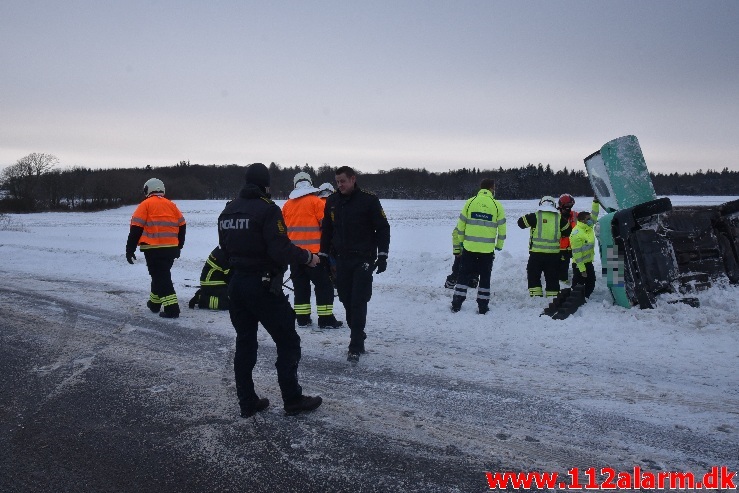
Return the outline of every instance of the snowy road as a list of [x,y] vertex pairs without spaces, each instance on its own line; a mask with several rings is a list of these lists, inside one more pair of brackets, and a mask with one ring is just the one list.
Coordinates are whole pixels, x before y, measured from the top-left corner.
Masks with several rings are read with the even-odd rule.
[[[351,369],[342,361],[305,357],[301,365],[301,382],[307,392],[319,392],[326,401],[318,411],[296,418],[285,418],[279,408],[271,347],[261,347],[256,382],[273,403],[269,411],[247,421],[236,417],[230,361],[233,339],[144,315],[107,311],[55,296],[1,288],[0,317],[4,320],[0,343],[2,429],[0,439],[4,452],[0,467],[4,491],[152,491],[390,491],[486,491],[484,472],[526,467],[532,470],[599,465],[630,467],[629,447],[651,447],[657,458],[667,453],[703,458],[705,466],[736,463],[736,441],[697,437],[688,430],[650,423],[616,413],[594,413],[519,389],[461,381],[451,382],[430,376],[372,368],[368,363]],[[639,457],[647,465],[653,458]]]
[[[560,471],[578,467],[706,472],[713,465],[739,470],[739,315],[737,286],[720,286],[696,294],[701,308],[661,301],[654,310],[628,310],[614,306],[601,278],[589,303],[564,322],[541,316],[542,300],[528,298],[526,285],[527,233],[512,224],[536,202],[504,201],[510,224],[504,250],[494,261],[491,313],[479,316],[471,299],[457,315],[449,312],[449,294],[442,286],[451,264],[450,234],[461,205],[459,201],[383,201],[392,229],[388,271],[375,277],[368,318],[367,354],[353,370],[345,363],[348,330],[318,332],[300,329],[303,356],[299,372],[305,393],[322,395],[325,404],[313,414],[292,418],[283,417],[274,367],[274,346],[265,331],[259,330],[259,356],[255,379],[259,393],[273,401],[271,409],[248,421],[238,418],[232,371],[234,332],[226,313],[185,309],[205,259],[216,243],[215,219],[225,204],[221,201],[181,201],[179,205],[188,222],[188,241],[172,271],[183,312],[179,320],[162,320],[145,307],[150,281],[142,258],[130,266],[122,255],[132,207],[93,213],[52,213],[11,216],[0,236],[0,436],[0,491],[374,491],[486,492],[485,470]],[[730,198],[673,198],[673,203],[720,203]],[[343,321],[344,309],[337,300],[334,312]]]

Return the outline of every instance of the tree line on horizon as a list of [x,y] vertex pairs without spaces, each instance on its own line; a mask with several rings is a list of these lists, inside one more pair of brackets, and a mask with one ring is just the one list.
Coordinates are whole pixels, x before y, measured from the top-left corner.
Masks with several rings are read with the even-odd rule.
[[[204,165],[181,161],[174,166],[155,167],[95,169],[80,167],[59,170],[57,157],[49,154],[32,153],[0,172],[0,212],[25,212],[82,210],[87,211],[107,209],[138,203],[143,199],[143,183],[154,176],[164,181],[168,197],[174,200],[229,200],[237,196],[244,183],[245,165]],[[357,168],[357,183],[382,199],[463,200],[475,194],[483,177],[496,180],[496,197],[503,200],[536,199],[546,195],[556,196],[567,193],[577,196],[593,196],[585,170],[553,170],[550,165],[529,164],[518,168],[502,169],[461,168],[444,172],[430,172],[424,168],[416,169],[400,168],[364,174]],[[691,173],[651,174],[657,195],[737,195],[739,191],[739,172],[724,168],[721,172],[712,170]],[[312,176],[316,187],[325,181],[333,184],[335,167],[324,165],[315,168],[307,164],[303,166],[282,166],[273,162],[269,164],[272,199],[286,199],[293,186],[293,176],[302,170]]]

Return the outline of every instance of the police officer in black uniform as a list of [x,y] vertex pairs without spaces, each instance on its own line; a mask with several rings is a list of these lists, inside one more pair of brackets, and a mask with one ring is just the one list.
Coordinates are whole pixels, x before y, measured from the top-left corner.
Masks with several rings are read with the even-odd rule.
[[353,169],[345,165],[336,170],[336,180],[338,192],[327,197],[323,222],[320,253],[327,267],[329,255],[336,257],[336,285],[339,298],[345,308],[347,321],[351,331],[347,360],[355,364],[365,350],[367,305],[372,295],[372,274],[375,269],[378,274],[386,271],[390,237],[390,226],[377,196],[361,189],[356,184],[356,175]]
[[237,198],[228,203],[218,219],[219,243],[227,257],[232,271],[228,289],[230,318],[237,334],[234,369],[237,393],[242,417],[249,417],[269,407],[268,399],[258,397],[255,391],[252,373],[257,357],[257,333],[258,323],[262,324],[275,342],[277,353],[276,368],[285,411],[288,416],[315,409],[323,402],[320,396],[313,397],[304,395],[298,381],[297,370],[301,354],[300,339],[295,328],[296,316],[287,298],[282,291],[283,276],[289,263],[302,264],[314,267],[319,263],[318,256],[294,245],[288,238],[281,210],[269,197],[268,190],[270,179],[267,167],[259,162],[248,166],[246,173],[246,184]]

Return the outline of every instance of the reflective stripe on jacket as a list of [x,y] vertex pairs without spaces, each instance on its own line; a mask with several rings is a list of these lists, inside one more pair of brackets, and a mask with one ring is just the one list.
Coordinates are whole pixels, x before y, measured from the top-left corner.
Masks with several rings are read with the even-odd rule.
[[478,253],[492,253],[496,248],[502,251],[506,237],[507,228],[504,208],[501,203],[494,198],[492,192],[486,189],[481,189],[476,196],[467,200],[460,214],[456,228],[453,232],[453,251],[458,252],[462,248],[468,251]]
[[[599,214],[600,208],[599,203],[593,200],[591,207],[591,215],[594,220],[597,220]],[[571,210],[568,218],[567,218],[573,231],[577,225],[577,212]],[[560,249],[563,250],[571,248],[571,244],[569,236],[563,236],[560,240]]]
[[321,231],[321,224],[324,214],[325,203],[324,200],[312,194],[293,199],[287,200],[283,206],[282,212],[287,229],[287,234],[292,243],[313,253],[318,253],[320,249]]
[[[570,210],[569,215],[560,214],[567,219],[570,225],[570,228],[574,228],[577,223],[577,212]],[[560,250],[566,250],[570,248],[570,240],[569,236],[562,236],[560,239]]]
[[184,226],[186,222],[182,214],[175,204],[168,199],[160,195],[151,195],[139,204],[133,214],[130,225],[144,229],[137,243],[141,250],[152,248],[180,246],[180,227]]
[[577,268],[580,272],[585,272],[586,268],[584,264],[593,262],[595,255],[595,234],[592,227],[579,221],[570,237],[572,248],[572,259]]
[[547,253],[554,253],[559,254],[560,248],[560,239],[563,231],[568,231],[570,226],[566,219],[561,217],[558,212],[537,210],[537,212],[528,214],[519,218],[519,226],[523,228],[530,228],[530,237],[529,248],[530,252]]
[[230,272],[225,254],[219,247],[216,247],[209,256],[202,270],[200,278],[200,285],[203,287],[226,286],[228,283],[228,276]]

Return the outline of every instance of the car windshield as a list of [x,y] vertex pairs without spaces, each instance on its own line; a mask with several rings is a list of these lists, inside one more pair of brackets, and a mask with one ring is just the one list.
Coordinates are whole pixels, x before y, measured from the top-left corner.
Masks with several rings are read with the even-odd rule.
[[592,187],[601,205],[610,212],[614,211],[619,209],[618,203],[609,180],[605,164],[601,154],[598,152],[585,159],[585,164]]

